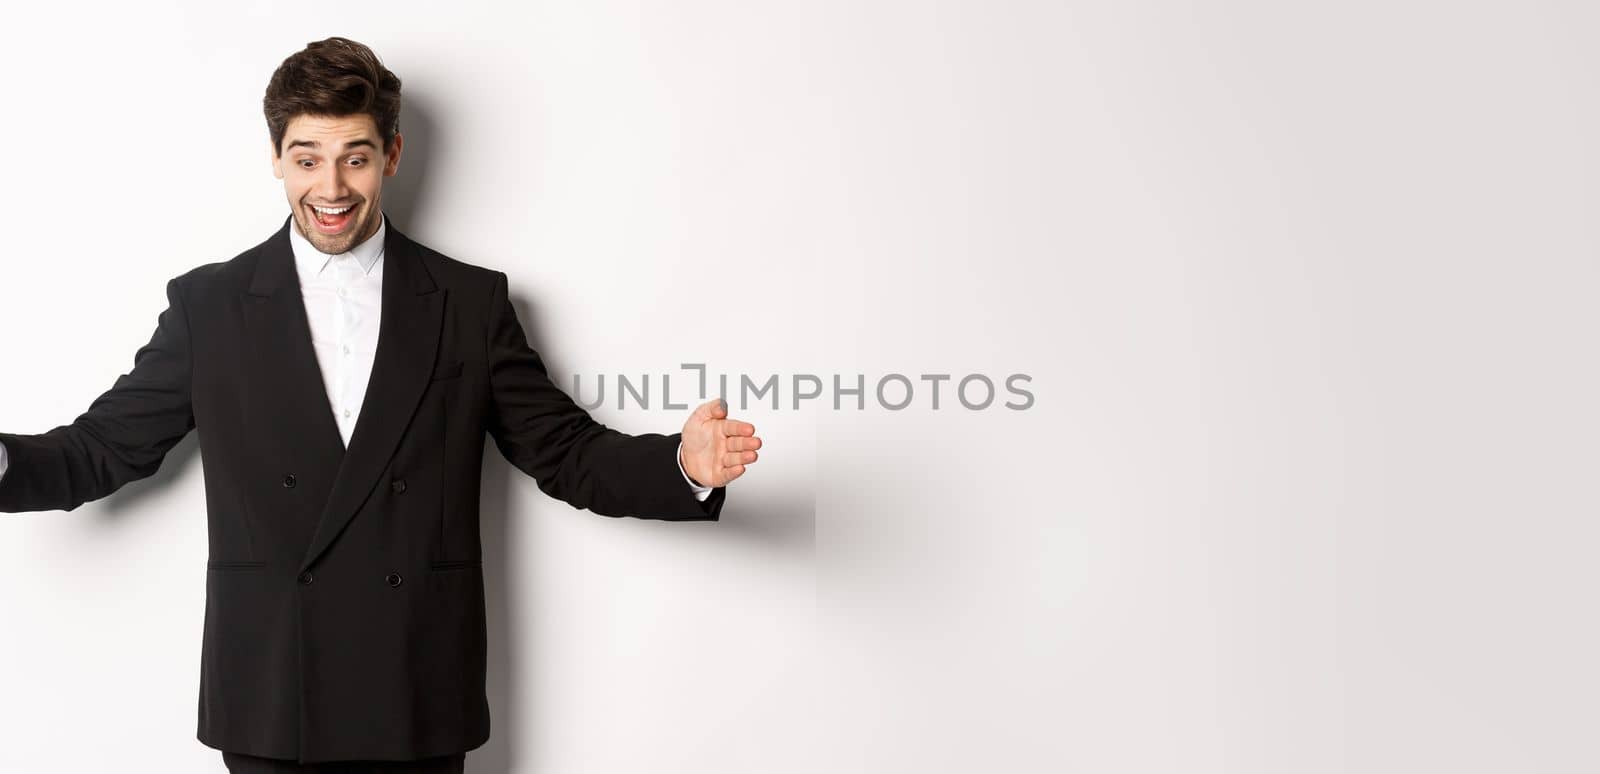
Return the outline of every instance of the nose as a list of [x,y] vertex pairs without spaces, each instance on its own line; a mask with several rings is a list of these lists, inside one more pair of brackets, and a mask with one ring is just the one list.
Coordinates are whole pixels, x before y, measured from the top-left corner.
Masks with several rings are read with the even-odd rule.
[[341,164],[326,164],[316,173],[311,192],[313,201],[324,203],[331,203],[342,202],[346,200],[349,189],[344,178],[344,170]]

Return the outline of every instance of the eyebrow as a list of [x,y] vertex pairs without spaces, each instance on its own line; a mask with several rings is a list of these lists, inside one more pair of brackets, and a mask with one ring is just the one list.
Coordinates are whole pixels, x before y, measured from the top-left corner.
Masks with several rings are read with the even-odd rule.
[[[351,149],[364,146],[376,150],[376,145],[371,139],[363,138],[345,143],[345,148],[347,151]],[[320,142],[311,140],[294,140],[287,145],[285,149],[292,149],[296,147],[302,146],[316,149],[320,147]]]

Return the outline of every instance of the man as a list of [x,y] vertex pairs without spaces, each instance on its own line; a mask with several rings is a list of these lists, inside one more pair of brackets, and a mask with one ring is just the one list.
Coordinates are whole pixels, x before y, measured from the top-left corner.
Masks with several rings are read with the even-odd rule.
[[292,214],[271,237],[231,259],[191,269],[167,283],[168,306],[133,367],[71,424],[36,435],[0,433],[0,512],[70,510],[156,472],[165,454],[191,430],[198,429],[206,490],[209,547],[197,738],[221,751],[230,771],[463,771],[465,753],[487,741],[486,630],[478,507],[484,434],[548,495],[601,515],[674,520],[718,520],[728,483],[755,461],[761,444],[751,424],[727,418],[726,403],[715,399],[696,408],[679,433],[629,436],[598,423],[552,383],[517,319],[504,273],[454,260],[404,236],[381,212],[383,178],[396,174],[401,155],[400,80],[360,43],[336,37],[311,44],[281,63],[264,98],[275,176],[282,179]]

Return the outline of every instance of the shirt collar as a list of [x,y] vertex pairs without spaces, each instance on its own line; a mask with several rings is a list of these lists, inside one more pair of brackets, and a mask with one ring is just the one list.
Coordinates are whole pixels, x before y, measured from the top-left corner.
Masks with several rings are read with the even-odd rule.
[[291,245],[295,260],[296,269],[302,283],[318,276],[335,258],[352,257],[358,261],[364,274],[370,274],[373,267],[383,255],[386,230],[386,216],[380,212],[380,226],[374,234],[345,253],[335,255],[319,252],[299,230],[297,222],[289,227]]

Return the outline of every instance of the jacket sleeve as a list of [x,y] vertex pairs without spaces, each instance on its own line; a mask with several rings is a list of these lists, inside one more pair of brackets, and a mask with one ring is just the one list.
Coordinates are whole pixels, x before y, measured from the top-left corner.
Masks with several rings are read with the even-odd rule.
[[135,352],[133,370],[122,375],[73,422],[39,434],[0,434],[7,456],[7,467],[0,479],[0,512],[73,510],[83,503],[105,497],[129,482],[155,474],[167,453],[195,427],[191,403],[191,357],[188,321],[177,277],[167,283],[168,306],[159,316],[157,327],[148,343]]
[[[705,501],[712,491],[712,487],[698,485],[690,479],[683,467],[681,461],[682,440],[680,434],[678,449],[675,453],[675,457],[678,461],[678,469],[685,482],[690,488],[697,500]],[[3,475],[4,457],[3,445],[0,445],[0,475]]]
[[530,348],[508,296],[508,281],[504,272],[496,272],[489,303],[488,366],[492,404],[489,411],[489,432],[499,450],[511,464],[536,480],[540,490],[575,507],[606,516],[672,520],[718,520],[726,496],[725,487],[715,488],[703,502],[698,500],[679,467],[676,454],[682,433],[627,435],[598,422],[550,380],[540,355]]

